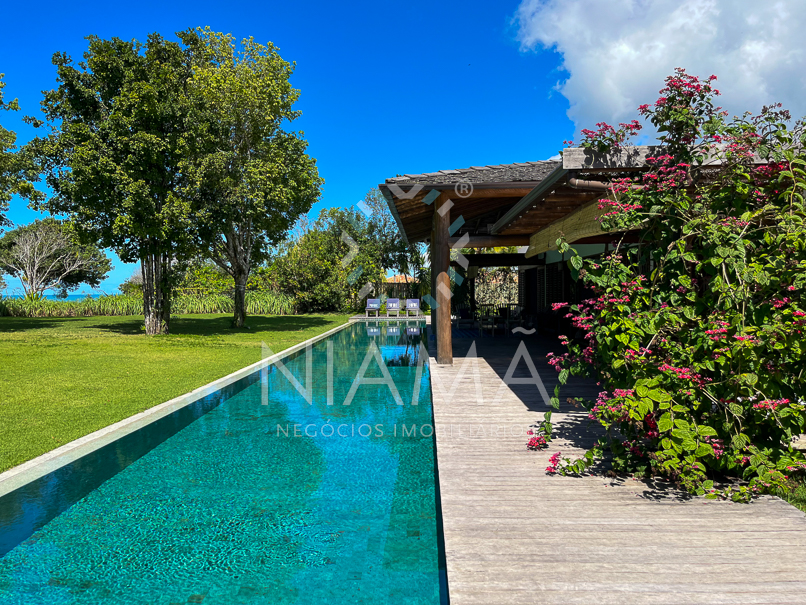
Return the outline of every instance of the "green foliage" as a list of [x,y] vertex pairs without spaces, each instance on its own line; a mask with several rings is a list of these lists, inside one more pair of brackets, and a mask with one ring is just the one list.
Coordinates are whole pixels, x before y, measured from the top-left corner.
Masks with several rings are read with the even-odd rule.
[[[355,309],[361,304],[357,293],[367,282],[376,283],[381,281],[383,273],[370,222],[362,213],[349,209],[331,208],[322,211],[317,221],[292,244],[286,253],[275,260],[269,271],[279,290],[294,298],[298,312],[313,312]],[[347,236],[355,242],[357,254],[349,264],[345,265],[341,261],[350,253]]]
[[496,268],[479,268],[475,288],[477,304],[510,304],[518,302],[518,267],[498,267]]
[[[3,228],[12,225],[5,215],[7,211],[9,203],[13,196],[18,194],[33,200],[39,200],[43,197],[34,187],[33,183],[37,180],[35,165],[28,153],[19,151],[16,142],[16,133],[0,126],[0,234]],[[5,102],[3,90],[7,84],[3,81],[4,74],[0,73],[0,111],[19,111],[20,108],[17,99]]]
[[210,261],[192,262],[183,272],[177,283],[177,291],[182,293],[203,295],[218,294],[230,294],[234,288],[234,280],[226,272]]
[[302,114],[293,108],[300,94],[289,82],[295,66],[283,60],[273,44],[262,45],[249,38],[236,45],[233,36],[199,28],[180,33],[186,45],[194,51],[197,63],[190,81],[189,91],[198,122],[204,126],[192,143],[192,150],[182,167],[188,180],[184,190],[193,202],[192,211],[199,228],[200,239],[208,249],[208,255],[235,280],[236,325],[243,325],[243,293],[252,267],[268,260],[271,247],[282,241],[298,217],[308,211],[319,196],[323,180],[319,177],[315,160],[306,154],[307,144],[302,133],[286,129]]
[[291,297],[283,294],[270,291],[255,291],[246,293],[247,312],[251,315],[289,315],[296,313],[295,302]]
[[56,194],[46,203],[49,210],[70,215],[85,235],[103,246],[114,249],[124,262],[135,262],[155,251],[168,251],[175,256],[180,255],[193,232],[186,200],[179,196],[183,182],[180,164],[188,155],[188,138],[193,134],[187,119],[191,115],[187,89],[192,63],[190,55],[177,44],[151,33],[146,44],[114,38],[106,41],[92,35],[83,62],[75,66],[71,58],[60,52],[53,56],[59,83],[58,88],[46,92],[42,105],[51,129],[50,135],[36,139],[29,145],[42,162],[47,182]]
[[[603,201],[606,228],[640,228],[641,246],[621,245],[602,260],[571,259],[570,264],[596,296],[570,309],[574,324],[585,337],[577,341],[562,336],[569,352],[551,359],[564,383],[570,373],[595,376],[606,388],[595,402],[587,402],[590,415],[607,429],[609,437],[601,445],[611,449],[615,471],[656,474],[673,480],[691,493],[743,501],[758,493],[789,489],[787,477],[804,473],[806,458],[791,446],[792,439],[806,430],[805,386],[806,272],[806,162],[804,122],[787,125],[788,115],[776,107],[730,121],[713,107],[710,81],[703,83],[681,71],[668,79],[663,99],[641,109],[661,132],[664,154],[648,160],[652,169],[639,178],[616,180],[611,198]],[[560,472],[579,473],[591,463],[592,457],[560,467]],[[727,479],[741,482],[725,487]]]
[[68,215],[85,240],[114,250],[124,262],[142,261],[143,267],[146,328],[149,334],[167,332],[174,272],[195,250],[195,225],[183,187],[187,177],[182,167],[203,125],[198,122],[188,90],[194,59],[192,50],[152,33],[145,44],[113,38],[107,41],[91,35],[84,60],[76,65],[64,52],[53,55],[59,86],[46,92],[42,105],[50,132],[26,145],[26,151],[37,158],[53,195],[45,205],[50,212]]
[[[79,301],[52,300],[41,297],[12,298],[0,298],[0,316],[23,317],[78,317],[143,315],[143,301],[141,296],[120,294],[92,298],[88,297]],[[233,309],[233,300],[231,296],[220,294],[183,294],[176,297],[173,307],[174,314],[227,313],[231,313]],[[285,295],[273,292],[247,292],[246,299],[248,313],[256,315],[290,315],[295,313],[294,300]]]
[[15,317],[79,317],[104,316],[143,315],[143,301],[141,297],[121,295],[112,295],[95,298],[88,297],[79,301],[72,301],[52,300],[41,297],[11,298],[0,299],[0,315]]

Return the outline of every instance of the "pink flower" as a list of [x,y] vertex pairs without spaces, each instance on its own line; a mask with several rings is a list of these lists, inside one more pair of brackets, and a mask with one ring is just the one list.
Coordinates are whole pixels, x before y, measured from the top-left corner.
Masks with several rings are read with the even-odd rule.
[[560,460],[561,452],[558,451],[550,457],[549,461],[549,465],[546,469],[546,474],[556,474]]

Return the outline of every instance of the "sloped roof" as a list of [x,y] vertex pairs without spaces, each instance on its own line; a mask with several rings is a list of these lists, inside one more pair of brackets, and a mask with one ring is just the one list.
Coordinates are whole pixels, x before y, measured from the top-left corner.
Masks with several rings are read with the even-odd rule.
[[474,183],[532,183],[541,181],[558,166],[562,163],[560,160],[539,161],[507,164],[478,166],[460,169],[447,170],[418,174],[407,174],[386,179],[385,183],[401,185],[427,184],[432,185],[450,185],[464,181]]

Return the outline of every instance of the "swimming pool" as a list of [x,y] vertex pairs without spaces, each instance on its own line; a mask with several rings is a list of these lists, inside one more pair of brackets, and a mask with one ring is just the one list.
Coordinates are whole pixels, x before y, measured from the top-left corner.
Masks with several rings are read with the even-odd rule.
[[[0,498],[0,604],[206,603],[440,603],[446,600],[440,552],[440,527],[428,365],[420,356],[421,327],[414,323],[393,326],[356,323],[283,360],[287,375],[277,364],[264,373],[256,372],[231,385]],[[310,359],[312,384],[306,381],[306,365]]]

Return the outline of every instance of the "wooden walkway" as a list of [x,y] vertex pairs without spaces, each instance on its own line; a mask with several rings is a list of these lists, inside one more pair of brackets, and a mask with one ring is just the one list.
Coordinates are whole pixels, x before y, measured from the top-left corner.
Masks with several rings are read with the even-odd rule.
[[[438,465],[450,601],[452,605],[520,603],[559,604],[806,603],[806,516],[777,498],[766,497],[748,505],[683,498],[682,494],[643,482],[594,476],[582,478],[551,477],[544,474],[550,454],[558,450],[573,458],[593,437],[586,417],[568,406],[555,413],[555,439],[548,450],[534,452],[526,450],[526,429],[540,418],[546,407],[535,385],[504,387],[498,404],[494,402],[520,338],[476,339],[482,402],[477,395],[469,361],[452,397],[449,391],[462,370],[470,340],[454,340],[454,366],[438,366],[432,354],[431,364]],[[552,342],[527,336],[528,349],[550,394],[556,383],[556,373],[544,360]],[[595,384],[576,382],[560,396],[589,396],[599,391]],[[515,377],[529,376],[523,360]]]

